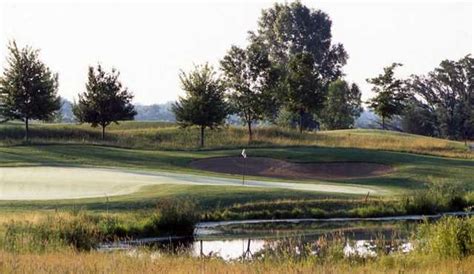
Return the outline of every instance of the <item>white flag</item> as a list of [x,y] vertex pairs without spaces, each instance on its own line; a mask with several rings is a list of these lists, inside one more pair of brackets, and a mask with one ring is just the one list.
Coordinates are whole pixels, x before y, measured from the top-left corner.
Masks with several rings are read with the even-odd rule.
[[244,157],[242,158],[247,158],[247,156],[245,150],[246,149],[243,149],[241,155]]

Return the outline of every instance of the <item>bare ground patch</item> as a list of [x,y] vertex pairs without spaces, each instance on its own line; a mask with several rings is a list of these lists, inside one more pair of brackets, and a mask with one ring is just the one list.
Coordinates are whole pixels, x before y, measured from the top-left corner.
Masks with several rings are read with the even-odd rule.
[[[245,159],[245,171],[246,175],[260,176],[291,179],[338,179],[359,178],[379,176],[387,174],[393,171],[392,167],[388,165],[374,163],[354,162],[309,163],[294,163],[270,158],[258,157],[250,157]],[[244,169],[244,159],[240,157],[216,157],[196,160],[189,165],[193,168],[215,172],[231,174],[242,174]]]

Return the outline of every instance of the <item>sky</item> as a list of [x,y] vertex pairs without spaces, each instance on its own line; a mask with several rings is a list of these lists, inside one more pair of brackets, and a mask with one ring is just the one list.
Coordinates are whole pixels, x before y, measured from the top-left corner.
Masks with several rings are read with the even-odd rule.
[[[180,70],[188,71],[196,64],[208,62],[218,68],[219,62],[231,45],[246,46],[247,31],[256,29],[261,10],[271,7],[275,1],[251,0],[236,1],[171,1],[119,2],[85,0],[81,1],[33,1],[9,1],[0,3],[0,67],[5,67],[8,41],[15,39],[20,46],[28,45],[41,50],[40,57],[53,71],[59,74],[59,95],[70,100],[77,99],[77,94],[84,91],[88,66],[100,64],[108,69],[114,67],[120,71],[122,83],[135,95],[134,102],[145,105],[173,101],[185,94],[181,89],[178,77]],[[344,69],[345,79],[361,86],[364,101],[372,96],[371,87],[365,80],[382,72],[383,67],[397,61],[405,65],[396,73],[400,77],[407,77],[412,74],[424,74],[432,70],[444,59],[459,59],[473,52],[473,3],[469,1],[348,1],[301,1],[308,7],[326,12],[332,20],[333,42],[342,43],[350,56]]]

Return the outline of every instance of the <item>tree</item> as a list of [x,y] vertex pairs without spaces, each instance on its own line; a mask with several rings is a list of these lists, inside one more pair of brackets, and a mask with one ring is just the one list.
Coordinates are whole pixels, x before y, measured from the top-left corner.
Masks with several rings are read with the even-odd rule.
[[348,56],[342,44],[332,44],[332,36],[331,32],[332,22],[328,15],[320,10],[314,10],[304,6],[301,2],[297,1],[292,3],[276,4],[271,8],[262,11],[262,14],[258,22],[258,28],[256,33],[250,33],[250,39],[253,40],[257,39],[262,42],[269,52],[272,61],[278,63],[281,67],[286,67],[293,55],[304,52],[311,55],[318,75],[322,79],[328,83],[339,78],[342,74],[342,66],[346,64]]
[[402,115],[401,124],[403,131],[415,134],[423,135],[428,136],[438,136],[438,123],[436,113],[436,111],[427,104],[423,103],[414,96],[411,96],[408,100],[404,111]]
[[393,116],[402,114],[405,100],[407,99],[406,89],[404,87],[404,81],[394,78],[394,72],[395,68],[403,65],[399,63],[394,63],[391,65],[384,68],[384,73],[379,75],[376,77],[371,79],[367,79],[367,82],[373,85],[372,91],[377,95],[368,101],[369,107],[374,110],[374,112],[382,118],[382,129],[385,129],[385,125],[386,119],[391,119]]
[[349,84],[343,80],[339,79],[329,84],[328,93],[323,112],[321,116],[324,126],[328,129],[343,129],[352,128],[356,119],[359,117],[362,111],[361,102],[361,93],[359,87],[353,83],[349,88]]
[[302,132],[303,128],[303,118],[306,113],[314,113],[319,111],[323,105],[325,97],[325,91],[321,83],[319,78],[315,75],[315,71],[313,58],[310,54],[304,53],[297,53],[290,60],[286,77],[286,93],[283,95],[285,104],[288,110],[299,115],[299,131]]
[[182,87],[186,92],[186,97],[180,97],[178,101],[171,107],[176,117],[177,122],[183,127],[196,125],[200,127],[200,146],[204,148],[204,131],[206,127],[212,129],[222,124],[229,111],[228,105],[224,100],[224,86],[222,82],[216,75],[212,67],[207,64],[201,66],[197,66],[189,73],[181,72],[180,79]]
[[102,129],[102,139],[105,139],[105,128],[112,123],[118,124],[118,121],[129,120],[133,120],[136,112],[131,102],[134,95],[130,93],[127,88],[124,88],[119,80],[120,73],[114,69],[109,73],[102,69],[101,65],[98,65],[96,69],[89,67],[88,74],[88,81],[86,84],[86,91],[79,95],[78,103],[73,105],[73,112],[77,121],[81,123],[90,123],[92,127],[100,126]]
[[[313,116],[318,113],[310,112],[319,110],[324,99],[329,83],[342,76],[342,68],[346,63],[348,56],[342,44],[333,44],[331,30],[332,22],[327,14],[319,10],[313,10],[296,1],[289,4],[276,4],[271,8],[264,10],[258,22],[258,28],[255,33],[250,32],[249,40],[261,42],[268,51],[270,60],[278,71],[279,79],[275,89],[279,105],[289,111],[295,111],[300,116],[299,129],[303,130],[303,116]],[[302,61],[303,58],[308,71],[305,76],[295,72],[295,63]],[[309,93],[317,96],[315,98],[308,98]],[[299,80],[306,81],[299,84]],[[296,98],[300,94],[304,97]],[[310,103],[317,103],[310,107]],[[307,64],[308,60],[313,64]],[[311,82],[311,88],[307,85]],[[299,89],[291,91],[287,89]],[[309,103],[306,99],[312,99]],[[307,87],[309,90],[303,92]],[[297,100],[291,102],[287,100]]]
[[412,76],[410,84],[411,91],[422,99],[429,107],[435,111],[442,136],[454,139],[461,138],[465,140],[474,137],[474,93],[473,89],[474,75],[474,60],[469,54],[458,61],[445,60],[440,63],[440,66],[426,76]]
[[238,114],[240,118],[244,120],[248,127],[249,139],[249,144],[252,140],[252,123],[263,118],[271,106],[272,97],[270,93],[274,79],[273,75],[271,62],[268,58],[268,54],[262,46],[256,43],[251,43],[245,50],[233,45],[221,62],[221,68],[224,73],[224,81],[229,91],[228,98],[234,112]]
[[35,50],[27,46],[19,50],[15,40],[8,45],[9,56],[7,58],[7,66],[4,71],[3,75],[0,79],[0,116],[7,120],[17,119],[25,122],[25,140],[29,141],[29,122],[32,120],[50,120],[60,108],[60,99],[57,94],[58,86],[58,75],[52,73],[48,67],[39,59],[39,50]]

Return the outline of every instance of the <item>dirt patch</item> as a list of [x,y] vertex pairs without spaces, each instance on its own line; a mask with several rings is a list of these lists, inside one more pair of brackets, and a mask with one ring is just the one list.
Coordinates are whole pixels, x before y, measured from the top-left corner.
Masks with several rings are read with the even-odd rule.
[[[312,163],[295,163],[268,158],[258,157],[250,157],[245,159],[245,175],[272,177],[276,178],[299,179],[331,179],[358,178],[380,176],[392,172],[393,168],[387,165],[373,163],[351,162]],[[244,159],[240,157],[216,157],[212,158],[202,159],[191,162],[190,166],[193,168],[222,173],[233,174],[242,174],[244,167]]]

